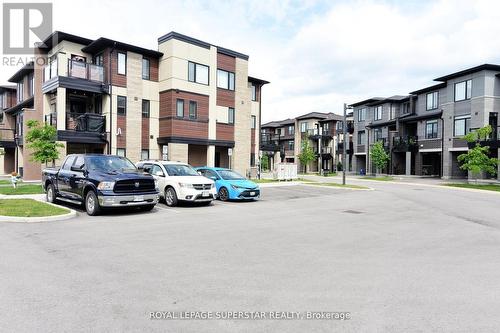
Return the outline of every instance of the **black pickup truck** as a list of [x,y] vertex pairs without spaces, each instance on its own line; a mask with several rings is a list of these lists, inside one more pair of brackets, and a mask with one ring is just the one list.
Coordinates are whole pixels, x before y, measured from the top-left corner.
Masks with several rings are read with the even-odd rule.
[[131,161],[124,157],[110,155],[88,154],[73,154],[67,156],[60,169],[43,169],[42,174],[42,182],[47,197],[47,201],[52,203],[59,200],[77,204],[85,204],[87,215],[98,215],[104,207],[139,207],[143,210],[150,210],[158,203],[159,193],[154,178],[150,175],[139,171]]

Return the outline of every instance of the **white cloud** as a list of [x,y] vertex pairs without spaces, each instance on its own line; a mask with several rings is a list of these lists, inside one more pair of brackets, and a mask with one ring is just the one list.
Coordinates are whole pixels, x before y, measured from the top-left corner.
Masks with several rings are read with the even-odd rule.
[[[497,36],[500,29],[500,2],[484,0],[474,1],[453,1],[443,0],[424,2],[369,1],[365,0],[336,2],[304,1],[204,1],[200,0],[127,2],[121,1],[100,1],[72,2],[59,0],[54,2],[54,28],[92,38],[103,36],[150,48],[157,48],[156,39],[163,34],[173,30],[250,55],[250,74],[272,82],[263,91],[263,121],[296,116],[310,111],[341,112],[343,103],[374,96],[404,94],[432,83],[433,78],[467,67],[489,62],[500,63],[500,40]],[[0,80],[4,81],[15,71],[11,68],[0,67]]]

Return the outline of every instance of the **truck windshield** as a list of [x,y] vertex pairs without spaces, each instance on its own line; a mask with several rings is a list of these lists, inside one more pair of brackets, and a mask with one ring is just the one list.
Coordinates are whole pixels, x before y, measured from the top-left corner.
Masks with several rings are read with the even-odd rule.
[[246,178],[244,177],[236,172],[235,172],[231,170],[220,170],[218,171],[221,177],[226,180],[243,180]]
[[88,170],[92,170],[106,172],[113,172],[131,170],[136,170],[135,165],[131,161],[124,157],[108,155],[104,155],[100,156],[87,156],[87,166]]
[[199,176],[199,174],[191,167],[187,165],[179,164],[163,164],[163,165],[169,176]]

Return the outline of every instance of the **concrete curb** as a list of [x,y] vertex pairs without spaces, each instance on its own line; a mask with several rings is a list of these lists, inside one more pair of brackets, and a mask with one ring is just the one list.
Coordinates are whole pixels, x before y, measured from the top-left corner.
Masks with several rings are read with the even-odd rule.
[[[66,220],[71,218],[76,217],[77,213],[76,211],[70,208],[66,207],[62,207],[58,205],[47,202],[43,200],[37,199],[33,200],[36,200],[55,207],[62,208],[69,210],[69,212],[65,214],[52,216],[38,217],[22,217],[6,216],[0,215],[0,222],[14,222],[29,223],[46,222],[59,221]],[[27,199],[25,198],[20,198],[14,195],[11,195],[6,198],[4,197],[0,198],[5,200],[14,199]],[[32,199],[34,198],[30,198],[28,199]]]
[[301,185],[301,182],[293,181],[281,181],[281,182],[263,183],[256,183],[262,188],[269,187],[273,187],[290,186]]

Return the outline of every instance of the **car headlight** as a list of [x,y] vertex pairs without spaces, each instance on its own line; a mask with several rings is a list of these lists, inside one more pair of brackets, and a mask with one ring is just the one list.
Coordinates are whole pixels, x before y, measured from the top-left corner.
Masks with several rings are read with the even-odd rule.
[[234,190],[238,190],[243,189],[245,188],[235,185],[231,184],[231,186]]
[[159,187],[158,182],[155,178],[154,184],[155,182],[155,188],[158,192],[159,191]]
[[188,183],[179,183],[179,186],[182,188],[188,188],[192,189],[193,187],[193,185]]
[[111,182],[105,181],[104,182],[100,182],[97,187],[100,190],[113,190],[113,188],[115,184],[115,182]]

